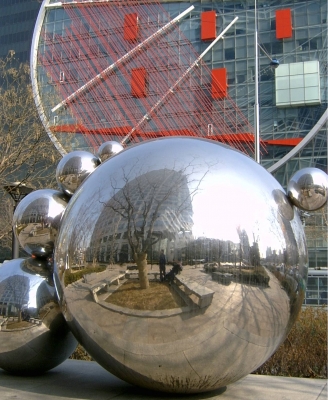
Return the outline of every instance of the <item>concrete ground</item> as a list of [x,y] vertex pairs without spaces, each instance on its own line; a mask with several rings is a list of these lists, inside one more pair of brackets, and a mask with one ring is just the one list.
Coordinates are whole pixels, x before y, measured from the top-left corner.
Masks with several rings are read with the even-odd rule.
[[10,399],[29,400],[107,400],[111,399],[120,400],[154,399],[159,400],[175,400],[179,399],[198,400],[316,400],[327,400],[327,380],[300,378],[293,378],[253,375],[249,375],[235,383],[215,391],[191,395],[182,395],[168,394],[150,391],[133,386],[115,377],[94,362],[72,360],[68,360],[57,367],[41,376],[33,377],[20,377],[11,375],[0,369],[0,400],[6,400]]

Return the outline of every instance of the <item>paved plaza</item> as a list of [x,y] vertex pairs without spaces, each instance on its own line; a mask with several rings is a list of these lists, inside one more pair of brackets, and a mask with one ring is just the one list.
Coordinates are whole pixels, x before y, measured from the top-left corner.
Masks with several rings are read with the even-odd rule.
[[10,375],[0,369],[0,396],[1,400],[17,399],[22,400],[135,400],[143,399],[170,400],[253,400],[327,400],[327,380],[296,378],[277,377],[254,375],[249,375],[233,384],[215,391],[191,395],[180,395],[161,393],[143,389],[128,384],[112,375],[95,362],[68,360],[57,367],[41,376],[31,377],[21,377]]

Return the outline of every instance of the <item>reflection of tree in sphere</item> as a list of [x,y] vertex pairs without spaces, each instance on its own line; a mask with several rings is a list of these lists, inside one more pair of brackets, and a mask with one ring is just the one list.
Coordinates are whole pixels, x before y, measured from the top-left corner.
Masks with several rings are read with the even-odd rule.
[[[90,355],[106,369],[130,383],[157,390],[187,393],[207,391],[229,384],[245,376],[265,362],[285,338],[302,305],[307,271],[305,236],[298,213],[294,213],[280,184],[263,168],[245,155],[228,147],[209,140],[184,137],[150,141],[131,147],[100,165],[80,187],[66,208],[56,247],[54,277],[64,316],[72,331]],[[169,267],[182,264],[183,269],[163,283],[158,283],[159,275],[158,256],[163,248]],[[173,299],[174,306],[165,301],[160,307],[156,303],[160,290],[152,291],[156,284],[167,290],[164,300]],[[79,260],[83,260],[83,272],[80,268]],[[120,303],[112,302],[120,295]]]
[[[182,230],[190,231],[192,226],[192,212],[190,195],[187,179],[183,173],[167,169],[160,169],[143,174],[130,181],[111,198],[106,204],[94,228],[90,245],[90,251],[96,252],[100,250],[97,245],[108,232],[114,232],[117,237],[115,244],[115,252],[111,250],[112,261],[128,261],[133,259],[133,253],[142,250],[146,253],[153,245],[153,250],[158,253],[158,245],[165,240],[172,240],[176,236],[171,234]],[[152,231],[151,241],[145,232]],[[123,208],[126,216],[120,215]],[[179,206],[173,206],[180,203],[180,211]],[[136,229],[131,229],[132,224]]]

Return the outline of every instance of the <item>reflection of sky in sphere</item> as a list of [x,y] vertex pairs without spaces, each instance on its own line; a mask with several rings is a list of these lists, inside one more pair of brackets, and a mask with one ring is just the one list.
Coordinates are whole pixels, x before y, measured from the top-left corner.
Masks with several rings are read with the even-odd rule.
[[49,205],[48,216],[49,218],[53,219],[59,216],[65,210],[66,204],[64,203],[59,203],[61,202],[51,200]]
[[237,174],[227,174],[219,178],[221,183],[217,184],[215,176],[206,177],[199,192],[194,198],[193,202],[194,218],[194,228],[192,233],[195,238],[201,237],[205,237],[222,240],[230,240],[235,243],[239,242],[238,228],[245,230],[252,241],[254,236],[258,240],[261,253],[265,254],[266,248],[271,247],[280,248],[285,245],[283,236],[277,232],[279,232],[272,201],[269,195],[261,192],[261,186],[250,186],[249,182]]
[[94,170],[95,166],[94,158],[81,157],[81,172],[89,171],[92,172]]

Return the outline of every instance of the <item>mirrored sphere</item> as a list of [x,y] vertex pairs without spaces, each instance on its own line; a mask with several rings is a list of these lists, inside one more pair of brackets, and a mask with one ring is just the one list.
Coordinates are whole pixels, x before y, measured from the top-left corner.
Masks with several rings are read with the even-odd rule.
[[56,190],[48,189],[41,189],[33,192],[26,196],[16,207],[13,218],[13,226],[15,234],[21,246],[28,254],[40,257],[44,257],[49,256],[53,253],[54,247],[58,232],[62,215],[66,208],[68,201],[68,197]]
[[35,374],[42,373],[57,366],[68,358],[76,348],[77,344],[76,340],[70,331],[59,307],[51,273],[46,266],[44,261],[31,258],[25,259],[20,258],[9,261],[0,267],[0,353],[0,368],[15,374]]
[[293,175],[287,187],[287,192],[290,199],[294,205],[305,211],[314,211],[319,209],[324,206],[327,201],[328,191],[328,175],[323,171],[317,168],[309,167],[300,170]]
[[188,393],[213,390],[238,380],[253,371],[268,359],[285,338],[295,320],[303,302],[307,272],[307,253],[304,232],[299,216],[294,210],[280,184],[262,167],[245,155],[227,146],[206,139],[174,137],[145,142],[131,147],[104,163],[81,185],[68,205],[60,231],[55,252],[54,278],[64,316],[77,339],[99,364],[122,379],[136,385],[162,391]]
[[101,163],[98,157],[86,151],[74,151],[69,153],[68,153],[62,158],[58,164],[56,171],[56,177],[57,183],[60,189],[61,190],[68,195],[73,195],[76,190],[81,184],[97,167]]
[[97,155],[101,161],[102,162],[103,162],[110,158],[114,155],[122,151],[124,148],[119,142],[113,141],[107,141],[100,146],[98,150]]

